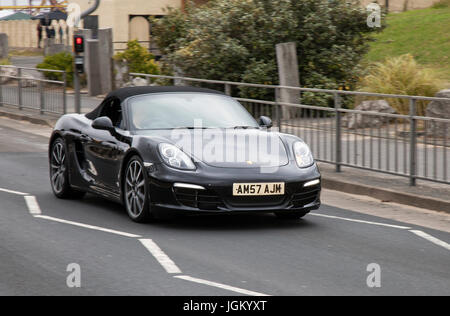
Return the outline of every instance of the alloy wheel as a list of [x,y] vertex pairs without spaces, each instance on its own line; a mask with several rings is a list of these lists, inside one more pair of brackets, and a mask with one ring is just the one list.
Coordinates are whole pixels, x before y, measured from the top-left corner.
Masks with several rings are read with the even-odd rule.
[[143,168],[138,160],[132,160],[129,165],[126,174],[125,193],[125,197],[127,209],[132,217],[136,218],[140,216],[144,210],[146,199],[146,193],[145,178]]
[[66,156],[64,146],[62,142],[59,141],[54,144],[52,151],[51,158],[51,180],[52,186],[55,192],[59,194],[63,191],[65,183],[66,174],[66,167],[65,162]]

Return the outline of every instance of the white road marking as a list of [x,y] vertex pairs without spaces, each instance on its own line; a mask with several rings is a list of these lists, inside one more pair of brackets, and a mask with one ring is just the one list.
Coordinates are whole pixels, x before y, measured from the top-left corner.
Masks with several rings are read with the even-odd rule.
[[422,238],[423,238],[431,242],[448,250],[450,250],[450,244],[447,243],[422,231],[418,230],[408,230],[411,232]]
[[25,193],[11,190],[0,188],[1,193],[2,192],[18,195],[25,196],[30,194],[26,193]]
[[24,197],[30,214],[35,215],[41,215],[42,213],[38,203],[35,196],[32,196],[28,195]]
[[205,280],[184,275],[178,275],[173,277],[180,279],[181,279],[192,282],[206,285],[223,289],[234,292],[251,296],[271,296],[269,295],[257,292],[247,290],[215,282]]
[[160,248],[153,240],[149,239],[139,239],[139,240],[155,258],[167,272],[167,273],[171,274],[182,273],[180,269],[177,266]]
[[[0,188],[1,192],[24,196],[29,212],[33,217],[85,228],[114,234],[126,237],[135,238],[142,238],[142,236],[81,223],[66,220],[43,215],[35,196],[32,196],[26,193]],[[313,213],[309,215],[315,216],[354,222],[374,225],[407,230],[418,236],[446,249],[450,251],[450,244],[419,230],[412,230],[410,227],[374,222],[354,219],[328,215]],[[161,250],[159,246],[150,239],[138,239],[169,274],[178,274],[182,273],[175,263]],[[176,275],[175,278],[181,279],[192,282],[205,285],[219,288],[241,294],[252,296],[269,296],[269,295],[223,284],[202,279],[192,277],[185,275]]]
[[343,220],[353,222],[368,224],[393,228],[402,229],[406,230],[411,229],[411,227],[401,226],[388,224],[375,222],[360,220],[348,218],[334,216],[322,214],[314,213],[312,213],[309,215],[323,217],[334,219],[336,219]]
[[141,238],[142,236],[137,235],[119,231],[114,230],[100,227],[81,223],[66,220],[47,216],[43,215],[34,215],[35,218],[38,218],[66,224],[85,228],[109,233],[126,237],[133,238]]

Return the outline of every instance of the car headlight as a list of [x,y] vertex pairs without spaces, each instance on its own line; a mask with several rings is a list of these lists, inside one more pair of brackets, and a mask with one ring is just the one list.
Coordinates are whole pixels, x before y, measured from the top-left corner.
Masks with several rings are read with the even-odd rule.
[[305,168],[310,166],[314,163],[314,159],[310,150],[307,144],[303,142],[295,142],[293,146],[293,150],[294,154],[298,167],[303,168]]
[[170,166],[175,168],[187,170],[195,170],[196,168],[193,162],[190,157],[177,147],[173,145],[165,143],[161,143],[159,146],[159,151],[162,158],[165,163]]

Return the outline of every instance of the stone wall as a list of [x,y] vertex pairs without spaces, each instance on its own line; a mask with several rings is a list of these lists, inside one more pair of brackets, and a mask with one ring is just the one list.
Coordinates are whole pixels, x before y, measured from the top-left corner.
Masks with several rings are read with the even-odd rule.
[[38,40],[37,33],[37,29],[38,21],[30,20],[14,20],[10,21],[0,21],[0,33],[4,33],[8,35],[9,45],[11,47],[17,47],[24,48],[33,47],[37,47]]
[[[4,33],[8,35],[9,43],[9,47],[20,48],[38,48],[38,38],[37,27],[40,21],[34,20],[13,20],[11,21],[0,21],[0,33]],[[72,30],[67,29],[65,20],[61,20],[59,21],[52,21],[51,25],[55,30],[55,38],[54,42],[70,46],[72,45]],[[44,29],[42,33],[43,38],[41,45],[42,48],[47,34]],[[60,35],[60,28],[63,36]]]

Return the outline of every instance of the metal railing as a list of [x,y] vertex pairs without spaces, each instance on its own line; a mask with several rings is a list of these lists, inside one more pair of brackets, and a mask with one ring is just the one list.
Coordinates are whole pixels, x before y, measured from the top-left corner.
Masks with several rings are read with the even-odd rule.
[[[16,107],[21,110],[24,109],[30,109],[39,110],[41,114],[48,113],[59,114],[63,114],[67,113],[67,100],[66,96],[67,84],[67,75],[65,71],[12,66],[6,65],[0,65],[0,107],[4,105],[8,105]],[[44,79],[44,73],[49,73],[60,74],[61,80],[52,80]]]
[[[160,84],[183,84],[189,82],[223,91],[231,97],[238,87],[272,90],[273,95],[279,95],[282,89],[330,95],[333,99],[334,107],[327,107],[295,103],[251,99],[236,97],[256,118],[262,115],[274,117],[274,124],[281,132],[297,135],[306,141],[310,146],[316,159],[321,162],[335,164],[337,173],[341,171],[341,167],[351,167],[405,177],[409,178],[410,185],[415,185],[418,179],[450,184],[450,145],[448,141],[450,133],[450,119],[421,116],[417,116],[417,101],[443,101],[450,102],[450,98],[442,98],[347,91],[255,84],[182,77],[130,73],[130,77],[142,77]],[[383,99],[395,99],[408,100],[409,114],[393,114],[347,109],[341,107],[343,98],[349,96]],[[351,120],[364,123],[350,125]]]
[[[144,47],[151,53],[156,56],[161,56],[161,52],[154,40],[151,40],[147,41],[136,41]],[[127,48],[128,41],[114,41],[113,44],[113,48],[114,52],[122,52],[126,50]]]

